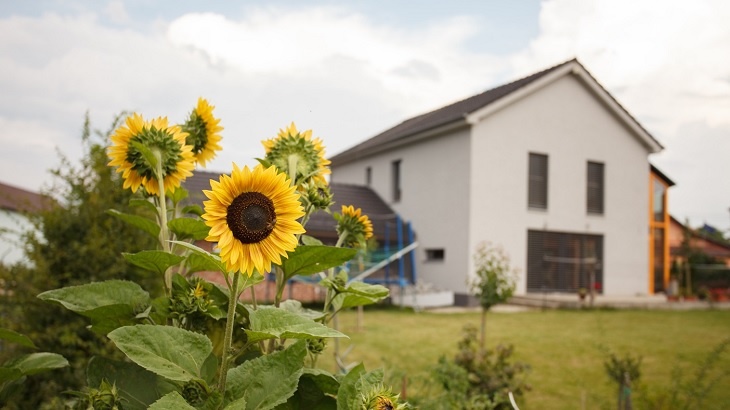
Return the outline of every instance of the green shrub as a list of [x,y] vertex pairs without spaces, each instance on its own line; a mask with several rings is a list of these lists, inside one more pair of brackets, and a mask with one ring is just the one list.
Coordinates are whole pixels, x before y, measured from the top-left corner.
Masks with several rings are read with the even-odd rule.
[[476,409],[492,409],[497,410],[513,408],[508,394],[512,393],[515,397],[522,397],[530,388],[526,381],[526,375],[529,370],[528,364],[512,361],[514,349],[512,345],[499,345],[492,349],[480,349],[477,344],[477,329],[471,324],[464,326],[464,337],[459,343],[459,350],[452,363],[442,356],[434,372],[435,378],[445,392],[441,401],[443,408],[471,410]]

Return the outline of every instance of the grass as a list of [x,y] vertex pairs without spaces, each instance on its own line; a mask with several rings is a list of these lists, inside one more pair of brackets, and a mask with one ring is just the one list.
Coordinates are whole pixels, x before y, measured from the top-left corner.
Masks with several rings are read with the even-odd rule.
[[[492,347],[499,343],[514,344],[515,360],[528,363],[531,367],[528,380],[533,389],[524,396],[522,408],[561,409],[610,409],[616,406],[616,388],[610,384],[603,367],[606,347],[620,356],[627,353],[643,356],[640,384],[652,395],[671,385],[673,368],[681,367],[683,381],[691,380],[702,362],[715,347],[730,336],[730,311],[634,311],[614,310],[568,311],[551,310],[514,313],[489,313],[487,320],[487,345]],[[462,335],[462,328],[467,322],[479,327],[479,313],[461,313],[447,314],[376,308],[365,311],[363,328],[358,331],[356,312],[346,312],[339,317],[340,330],[352,338],[340,343],[343,351],[352,343],[353,349],[346,358],[346,362],[364,362],[368,369],[384,367],[394,390],[401,391],[401,377],[406,376],[408,380],[407,395],[412,400],[432,394],[431,371],[442,354],[452,359]],[[707,396],[706,408],[730,409],[730,390],[722,386],[730,385],[730,377],[726,376]],[[730,351],[726,350],[719,362],[713,365],[714,374],[730,370]],[[332,371],[334,367],[331,342],[328,350],[319,360],[318,366]],[[635,408],[641,408],[638,391],[634,398]]]

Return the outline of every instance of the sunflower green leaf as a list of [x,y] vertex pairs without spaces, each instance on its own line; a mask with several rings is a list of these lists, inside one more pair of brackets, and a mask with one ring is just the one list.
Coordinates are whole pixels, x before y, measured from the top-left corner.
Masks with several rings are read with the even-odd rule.
[[316,245],[308,246],[304,245],[296,248],[294,252],[290,253],[287,259],[282,261],[282,268],[284,272],[285,279],[288,280],[297,275],[309,275],[327,270],[327,269],[339,266],[351,260],[356,255],[357,250],[349,248],[343,248],[328,246]]
[[174,391],[167,394],[149,406],[149,410],[196,410],[194,406],[189,405],[185,399],[178,393],[178,392]]
[[149,219],[145,218],[141,216],[123,213],[117,210],[112,209],[107,211],[108,214],[116,217],[124,222],[129,224],[142,230],[152,236],[153,238],[158,239],[160,230],[160,227],[156,223]]
[[186,258],[166,252],[157,250],[146,250],[134,254],[126,253],[122,254],[126,260],[134,265],[161,275],[163,275],[168,268],[177,264],[184,260]]
[[222,272],[227,272],[226,268],[219,256],[213,254],[199,247],[184,241],[169,241],[172,243],[186,248],[196,255],[197,255],[203,259],[195,259],[193,265],[199,270],[206,270]]
[[202,220],[191,218],[177,218],[168,222],[168,226],[173,233],[180,239],[185,239],[202,240],[206,238],[210,229]]
[[245,329],[249,342],[276,338],[297,339],[335,337],[347,337],[345,334],[316,322],[311,319],[283,309],[263,306],[255,310],[249,309],[250,329]]
[[204,365],[212,352],[212,343],[205,335],[169,326],[138,325],[118,328],[107,335],[127,357],[140,366],[154,373],[171,380],[186,382],[194,378],[202,378]]
[[116,386],[124,402],[125,410],[145,410],[161,396],[177,389],[174,384],[134,363],[109,359],[96,356],[91,358],[86,370],[88,386],[99,386],[105,380]]
[[263,410],[272,409],[281,404],[286,402],[296,391],[300,377],[303,371],[303,363],[306,352],[306,347],[304,341],[300,341],[288,347],[284,350],[250,360],[228,371],[226,386],[226,394],[224,403],[230,403],[243,398],[247,399],[245,409],[250,410],[256,409]]
[[0,328],[0,340],[4,340],[9,342],[18,344],[25,347],[33,348],[37,348],[30,338],[20,333],[4,328]]
[[62,288],[43,292],[37,296],[42,300],[58,303],[67,309],[91,319],[92,323],[92,329],[98,333],[105,334],[119,327],[134,324],[136,321],[135,316],[146,309],[150,303],[150,295],[134,282],[117,280],[111,280],[102,282],[94,282],[87,284]]

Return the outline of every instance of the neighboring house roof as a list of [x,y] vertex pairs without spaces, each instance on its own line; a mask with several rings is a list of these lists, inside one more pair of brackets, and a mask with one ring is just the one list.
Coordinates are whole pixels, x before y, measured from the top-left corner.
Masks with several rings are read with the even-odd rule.
[[650,164],[650,172],[652,172],[658,176],[661,179],[670,187],[675,185],[675,183],[665,174],[657,168],[654,165]]
[[[333,195],[334,204],[330,208],[331,211],[341,213],[341,208],[343,205],[348,206],[352,205],[356,208],[361,208],[363,214],[368,216],[373,224],[374,235],[379,238],[383,237],[386,231],[385,224],[387,221],[394,222],[396,214],[371,188],[364,186],[336,183],[330,183],[330,189]],[[336,226],[336,222],[332,215],[322,211],[320,211],[312,215],[306,227],[309,235],[322,239],[329,238],[337,239]]]
[[[370,187],[338,183],[331,183],[330,188],[335,204],[330,207],[332,212],[341,212],[341,205],[352,205],[356,208],[361,208],[363,213],[371,219],[376,236],[382,236],[385,229],[385,221],[394,221],[395,213]],[[190,192],[186,203],[203,206],[203,201],[207,200],[202,190],[211,190],[210,179],[218,180],[222,174],[214,172],[195,170],[192,177],[187,178],[183,183],[184,187]],[[332,216],[323,211],[319,211],[311,216],[307,224],[307,230],[309,235],[322,239],[338,238],[335,230],[336,222]]]
[[416,138],[443,129],[474,124],[493,112],[523,97],[568,74],[574,74],[584,82],[628,127],[639,139],[646,146],[653,152],[659,152],[662,147],[587,71],[575,58],[568,61],[515,81],[492,89],[433,111],[409,119],[355,146],[330,158],[333,166],[346,163],[411,141],[411,137]]
[[30,212],[35,212],[43,210],[47,201],[43,195],[0,182],[0,209],[3,209],[19,213]]
[[[693,239],[692,244],[701,248],[702,251],[710,256],[726,260],[730,260],[730,244],[727,243],[708,236],[700,230],[689,228],[670,214],[670,224],[680,230],[688,229],[692,239]],[[681,243],[675,243],[669,248],[672,254],[678,254],[681,250]]]

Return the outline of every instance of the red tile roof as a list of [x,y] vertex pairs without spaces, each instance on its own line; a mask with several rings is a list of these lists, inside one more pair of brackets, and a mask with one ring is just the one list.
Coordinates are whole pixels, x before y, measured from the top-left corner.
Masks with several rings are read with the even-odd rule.
[[43,209],[45,203],[47,203],[44,196],[38,193],[33,192],[17,187],[0,182],[0,209],[10,210],[16,212],[37,212]]

